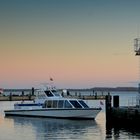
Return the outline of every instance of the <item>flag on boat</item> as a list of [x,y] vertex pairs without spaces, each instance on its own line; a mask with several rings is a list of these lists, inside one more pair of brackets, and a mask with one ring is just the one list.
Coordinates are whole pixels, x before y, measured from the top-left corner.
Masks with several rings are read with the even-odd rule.
[[50,81],[53,81],[53,78],[50,78]]
[[3,92],[3,89],[1,87],[0,89],[0,94],[4,93]]
[[100,101],[100,105],[104,105],[103,101]]

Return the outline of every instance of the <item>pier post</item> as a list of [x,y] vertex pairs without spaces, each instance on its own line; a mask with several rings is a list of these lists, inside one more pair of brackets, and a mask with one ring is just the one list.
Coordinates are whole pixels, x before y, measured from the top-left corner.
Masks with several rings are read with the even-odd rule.
[[97,92],[95,92],[95,99],[97,99]]
[[34,87],[32,87],[32,96],[34,96]]
[[105,105],[106,109],[106,121],[109,121],[111,118],[111,112],[112,108],[111,101],[111,97],[109,93],[108,95],[106,95],[105,99],[105,103],[106,107]]
[[119,96],[117,95],[115,96],[113,96],[113,107],[117,108],[118,106],[119,108]]
[[12,93],[10,91],[9,100],[10,101],[12,101]]

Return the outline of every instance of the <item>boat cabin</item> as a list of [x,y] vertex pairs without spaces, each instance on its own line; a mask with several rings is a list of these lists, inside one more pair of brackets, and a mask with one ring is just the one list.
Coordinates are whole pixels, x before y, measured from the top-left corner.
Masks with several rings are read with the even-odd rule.
[[70,99],[61,99],[63,100],[59,99],[61,100],[46,100],[43,105],[43,108],[58,108],[56,109],[61,108],[89,108],[87,104],[82,100]]
[[89,108],[89,107],[84,101],[79,99],[75,99],[65,98],[60,95],[62,94],[59,94],[56,90],[51,88],[52,89],[47,88],[46,90],[41,90],[43,89],[37,90],[37,92],[36,97],[34,101],[34,103],[28,103],[24,102],[20,104],[15,104],[15,109],[19,109],[32,108],[54,108],[59,109],[60,107],[60,109],[64,108],[65,109],[74,108],[78,108],[80,109],[85,108]]

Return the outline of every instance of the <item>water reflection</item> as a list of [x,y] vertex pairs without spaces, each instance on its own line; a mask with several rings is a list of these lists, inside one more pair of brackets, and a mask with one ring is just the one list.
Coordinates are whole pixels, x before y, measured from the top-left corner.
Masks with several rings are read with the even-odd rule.
[[129,125],[125,126],[124,125],[122,126],[118,121],[118,124],[113,124],[107,123],[106,126],[106,140],[119,139],[132,139],[139,140],[140,138],[140,131],[139,127],[132,125],[134,126],[127,124]]
[[[96,122],[97,121],[85,120],[71,120],[59,119],[33,118],[23,117],[25,118],[17,117],[7,117],[4,119],[8,119],[13,120],[13,124],[16,130],[17,129],[21,128],[19,129],[22,131],[29,129],[32,134],[30,134],[30,140],[33,138],[42,140],[51,139],[85,139],[83,140],[87,139],[87,140],[95,138],[94,139],[96,140],[101,134],[100,128]],[[26,133],[25,135],[27,135]]]

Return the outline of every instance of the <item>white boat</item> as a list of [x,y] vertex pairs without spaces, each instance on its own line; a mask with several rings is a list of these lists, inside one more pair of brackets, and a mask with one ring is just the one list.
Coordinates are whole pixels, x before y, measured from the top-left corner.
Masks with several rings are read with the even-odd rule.
[[58,94],[57,90],[53,87],[51,86],[47,86],[45,90],[40,90],[36,91],[38,92],[36,99],[31,103],[32,102],[28,103],[26,102],[18,103],[14,104],[14,109],[12,110],[5,110],[5,116],[19,116],[38,117],[42,117],[57,118],[76,119],[95,119],[97,115],[101,110],[101,108],[100,107],[90,108],[83,100],[79,99],[65,98],[60,95],[62,94]]

